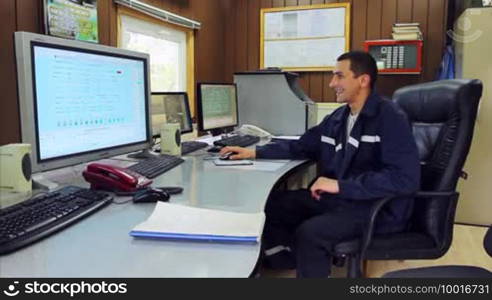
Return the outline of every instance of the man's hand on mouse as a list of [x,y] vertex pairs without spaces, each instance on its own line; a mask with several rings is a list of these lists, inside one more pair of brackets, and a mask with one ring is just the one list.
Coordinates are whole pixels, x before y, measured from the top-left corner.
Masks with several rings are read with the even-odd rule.
[[229,146],[222,148],[219,155],[223,155],[229,152],[233,152],[234,153],[229,159],[233,160],[248,159],[252,159],[256,158],[256,152],[254,149],[250,149],[241,147],[233,146]]

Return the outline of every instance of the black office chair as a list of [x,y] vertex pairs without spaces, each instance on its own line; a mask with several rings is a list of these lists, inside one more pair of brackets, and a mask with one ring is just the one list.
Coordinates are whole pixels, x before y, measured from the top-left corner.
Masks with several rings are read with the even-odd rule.
[[365,231],[361,239],[343,241],[335,245],[332,253],[337,260],[348,260],[348,277],[362,277],[361,265],[363,260],[435,259],[445,254],[449,248],[452,240],[454,217],[459,194],[455,190],[459,177],[464,174],[462,169],[469,150],[473,134],[478,105],[482,92],[482,83],[478,80],[445,80],[435,82],[419,84],[402,88],[396,91],[393,99],[406,112],[411,123],[419,151],[422,166],[421,189],[414,197],[414,210],[407,229],[403,232],[380,235],[374,234],[374,222],[381,208],[393,198],[381,199],[375,202]]
[[[492,272],[484,268],[473,266],[448,265],[446,266],[437,266],[418,268],[408,269],[390,272],[382,276],[385,278],[419,278],[417,277],[426,278],[492,278]],[[492,257],[492,226],[490,226],[486,234],[484,240],[484,247],[488,255]]]

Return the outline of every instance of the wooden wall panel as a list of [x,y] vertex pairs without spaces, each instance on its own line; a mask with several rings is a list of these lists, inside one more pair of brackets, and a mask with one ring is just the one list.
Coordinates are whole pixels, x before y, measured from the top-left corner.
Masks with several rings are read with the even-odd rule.
[[260,0],[248,0],[247,15],[248,36],[247,41],[248,41],[247,56],[248,59],[247,70],[252,70],[257,68],[260,57],[260,50],[258,46],[260,41],[260,29],[259,16],[257,12],[260,10]]
[[110,29],[111,29],[110,25],[111,17],[110,19],[111,2],[109,1],[98,1],[98,32],[99,40],[100,44],[109,45],[110,45],[111,39],[110,40],[111,33]]
[[412,13],[413,1],[415,0],[400,0],[398,1],[397,12],[397,21],[400,22],[412,22]]
[[0,28],[0,43],[1,47],[0,56],[0,87],[2,91],[0,99],[1,110],[0,111],[0,145],[12,142],[16,142],[20,140],[20,128],[18,120],[18,112],[16,81],[16,73],[14,55],[14,47],[13,32],[17,29],[16,14],[16,0],[2,0],[0,3],[0,18],[2,21]]
[[[423,34],[424,42],[429,40],[427,39],[429,35],[428,30],[429,0],[420,0],[418,1],[414,1],[413,10],[413,19],[412,21],[420,23],[420,28]],[[423,66],[428,66],[429,50],[428,43],[424,43],[423,52]],[[428,72],[432,71],[424,67],[422,77],[426,78]]]
[[[296,5],[304,5],[343,2],[350,2],[352,7],[351,18],[351,37],[350,41],[352,50],[363,50],[363,41],[371,39],[391,39],[392,25],[396,22],[419,22],[424,36],[424,72],[420,75],[381,75],[378,79],[377,89],[382,95],[391,96],[395,90],[402,86],[430,80],[434,77],[440,61],[444,44],[445,25],[447,8],[447,0],[335,0],[260,0],[259,8],[282,7]],[[313,100],[323,102],[335,101],[335,93],[328,87],[332,77],[332,72],[300,72],[299,84]],[[259,61],[256,57],[257,53],[254,49],[259,48],[259,40],[252,38],[253,32],[247,31],[247,37],[248,58],[246,57],[248,70],[256,70],[259,66]],[[255,13],[252,9],[252,3],[248,7],[248,30],[256,31],[259,21],[259,11]],[[238,53],[244,54],[239,48],[244,45],[243,38],[236,36],[236,47],[233,51],[236,56],[235,65],[244,58],[237,57]],[[236,35],[245,35],[244,30],[239,28],[237,21],[234,27],[229,21],[228,25]],[[232,78],[231,69],[235,72],[241,70],[226,67],[226,78]],[[227,47],[226,52],[231,51],[232,47]],[[230,8],[238,10],[238,5]]]
[[383,0],[371,0],[370,4],[367,8],[367,24],[366,39],[371,40],[377,39],[381,38],[382,10],[382,4]]
[[442,49],[445,42],[445,35],[447,15],[447,0],[429,0],[428,22],[427,33],[427,37],[425,45],[426,49],[425,53],[427,60],[427,68],[424,79],[428,81],[434,79],[438,70],[442,55]]
[[298,5],[298,1],[296,0],[285,0],[285,6],[296,6]]
[[223,61],[225,56],[224,37],[224,21],[225,15],[222,11],[222,7],[221,2],[216,0],[208,1],[192,0],[188,8],[188,12],[184,13],[185,6],[181,8],[183,16],[188,16],[202,23],[202,29],[196,31],[195,40],[195,81],[214,81],[219,82],[224,80],[224,74]]
[[235,22],[236,26],[234,31],[235,33],[235,42],[236,46],[235,59],[235,66],[234,70],[237,72],[246,71],[248,70],[248,26],[248,5],[247,0],[236,0],[237,4],[235,12]]
[[[236,44],[234,39],[235,35],[233,30],[227,30],[226,28],[224,38],[225,58],[223,67],[225,76],[224,80],[228,82],[233,82],[233,74],[235,71],[235,66],[234,64],[236,51],[235,50]],[[223,10],[229,12],[225,17],[225,23],[224,27],[229,28],[236,28],[235,19],[235,15],[231,12],[235,12],[237,3],[236,1],[231,1],[225,0],[222,2]],[[268,2],[271,6],[271,0],[261,2]]]
[[39,1],[34,1],[32,0],[24,1],[16,0],[16,11],[17,31],[24,31],[31,32],[40,33],[44,32],[44,27],[42,10],[43,4]]
[[307,5],[316,4],[317,1],[319,1],[323,2],[323,0],[298,0],[298,5],[300,6]]
[[381,16],[381,38],[384,39],[391,39],[392,27],[393,23],[395,23],[397,19],[397,12],[398,0],[383,0],[384,2],[384,10],[382,7]]
[[285,7],[285,0],[272,0],[272,7]]
[[351,3],[352,14],[351,19],[351,27],[352,31],[351,33],[352,37],[351,42],[351,50],[363,50],[363,43],[366,39],[367,29],[366,31],[367,25],[367,20],[368,0],[352,0]]
[[[269,8],[273,7],[273,1],[271,0],[261,0],[260,7],[261,8]],[[259,16],[258,17],[259,19]]]

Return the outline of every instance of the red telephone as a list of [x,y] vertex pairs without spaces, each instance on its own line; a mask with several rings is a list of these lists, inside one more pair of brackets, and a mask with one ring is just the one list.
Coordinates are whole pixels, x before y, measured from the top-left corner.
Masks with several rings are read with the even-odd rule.
[[131,192],[138,190],[151,184],[153,181],[139,174],[128,169],[110,165],[98,163],[92,163],[87,166],[85,171],[82,172],[83,176],[87,182],[91,183],[91,188],[96,189],[100,189],[116,191]]

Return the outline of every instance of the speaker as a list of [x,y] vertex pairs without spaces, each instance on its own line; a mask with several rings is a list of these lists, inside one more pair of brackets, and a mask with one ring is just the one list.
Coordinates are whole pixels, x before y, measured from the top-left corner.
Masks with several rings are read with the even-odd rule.
[[15,192],[22,192],[20,193],[30,192],[32,188],[31,171],[31,144],[9,144],[0,147],[0,189]]
[[160,134],[161,154],[175,155],[180,156],[181,154],[181,128],[179,123],[165,123],[167,124],[162,124]]

